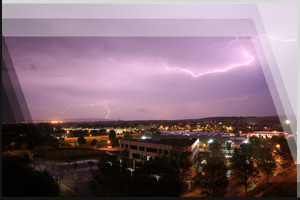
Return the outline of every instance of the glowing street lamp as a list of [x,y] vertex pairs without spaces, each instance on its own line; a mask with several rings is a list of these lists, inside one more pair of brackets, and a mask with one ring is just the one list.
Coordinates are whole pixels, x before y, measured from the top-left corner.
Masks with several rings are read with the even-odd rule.
[[213,141],[211,138],[208,142],[208,144],[212,143]]
[[277,143],[276,148],[280,149],[280,144],[278,144]]
[[290,124],[290,121],[288,120],[285,121],[286,124]]

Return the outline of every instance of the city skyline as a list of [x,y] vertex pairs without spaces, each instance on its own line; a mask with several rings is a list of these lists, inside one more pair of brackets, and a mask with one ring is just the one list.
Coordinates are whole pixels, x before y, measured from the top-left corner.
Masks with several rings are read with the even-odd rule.
[[141,119],[146,120],[166,119],[170,120],[219,116],[266,116],[277,115],[276,110],[252,42],[251,38],[247,37],[109,37],[46,37],[39,38],[22,37],[7,37],[6,42],[33,120],[60,120],[72,118],[89,118],[135,120]]

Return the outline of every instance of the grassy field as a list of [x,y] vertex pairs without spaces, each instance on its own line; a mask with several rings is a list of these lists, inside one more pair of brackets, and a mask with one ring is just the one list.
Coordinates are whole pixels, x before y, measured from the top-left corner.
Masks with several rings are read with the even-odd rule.
[[100,158],[104,153],[104,151],[95,150],[82,148],[62,148],[60,149],[56,149],[42,150],[37,153],[39,157],[43,158],[44,159],[49,162],[50,161],[71,161],[79,159],[88,158]]

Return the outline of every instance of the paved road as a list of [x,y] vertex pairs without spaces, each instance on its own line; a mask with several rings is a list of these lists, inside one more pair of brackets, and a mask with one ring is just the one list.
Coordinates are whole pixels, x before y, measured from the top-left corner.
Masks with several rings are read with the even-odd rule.
[[[88,186],[87,181],[89,180],[90,176],[89,167],[85,166],[88,164],[84,163],[79,163],[78,166],[77,173],[79,177],[82,177],[78,180],[76,180],[72,178],[72,174],[73,175],[75,170],[72,164],[66,165],[65,168],[62,181],[61,183],[65,185],[71,189],[79,194],[79,196],[84,197],[91,197],[91,192]],[[42,170],[47,170],[51,175],[55,177],[59,177],[59,170],[58,165],[62,164],[61,163],[57,163],[49,164],[44,163],[42,159],[35,157],[33,160],[33,164],[37,169]]]

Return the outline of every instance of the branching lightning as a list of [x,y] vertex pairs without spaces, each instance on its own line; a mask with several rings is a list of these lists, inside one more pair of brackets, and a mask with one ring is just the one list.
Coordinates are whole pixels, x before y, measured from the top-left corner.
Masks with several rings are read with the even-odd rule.
[[218,100],[212,100],[216,102],[221,102],[231,100],[237,101],[242,100],[247,100],[249,96],[248,94],[246,97],[240,98],[230,98]]
[[[244,57],[248,59],[247,60],[243,62],[239,63],[235,63],[229,66],[224,66],[219,69],[215,69],[210,71],[203,72],[198,74],[192,71],[183,68],[177,67],[170,68],[167,66],[163,66],[168,70],[174,70],[191,75],[194,78],[198,78],[206,75],[220,73],[224,73],[228,71],[233,69],[250,65],[255,59],[252,55],[251,55],[244,49],[243,48],[244,53]],[[54,112],[58,114],[63,114],[65,113],[72,108],[77,107],[75,108],[84,107],[91,107],[96,106],[103,105],[103,101],[99,103],[91,104],[76,104],[68,105],[64,110],[60,111],[50,108],[44,107],[40,107],[29,105],[29,107],[32,107],[37,109],[41,109],[48,110]],[[238,37],[234,37],[236,38],[228,42],[225,42],[213,45],[205,48],[199,49],[192,53],[198,53],[198,52],[207,50],[219,47],[226,48],[227,48],[232,45],[236,42],[239,41],[243,41],[238,38]],[[281,38],[276,35],[269,35],[263,34],[263,35],[252,37],[252,41],[265,37],[270,39],[288,43],[291,42],[297,42],[297,38],[287,39]],[[105,119],[108,119],[110,113],[117,111],[122,108],[130,104],[128,103],[120,106],[116,108],[111,110],[108,106],[107,102],[105,101],[104,100],[104,104],[107,111],[107,116],[106,114]],[[236,101],[243,100],[247,100],[249,96],[248,94],[248,96],[241,98],[229,98],[217,100],[211,100],[217,102],[222,102],[231,100]]]
[[111,110],[109,108],[106,101],[104,101],[107,112],[107,114],[105,118],[105,119],[109,119],[108,118],[111,112],[117,111],[118,110],[125,106],[129,105],[129,103],[122,105],[115,109]]
[[247,66],[252,63],[255,59],[253,56],[249,55],[249,54],[245,49],[244,52],[244,56],[248,58],[249,58],[247,62],[239,63],[234,64],[227,67],[223,69],[217,69],[210,71],[205,72],[198,74],[196,74],[191,71],[184,69],[179,69],[191,75],[195,78],[210,74],[216,73],[220,73],[227,72],[227,71],[232,69],[235,68],[245,66]]
[[[277,40],[283,42],[297,42],[297,38],[293,39],[284,39],[277,36],[273,34],[274,35],[267,35],[263,34],[263,35],[260,36],[262,37],[266,37],[273,40]],[[253,39],[257,39],[260,37],[256,37]]]
[[[68,106],[62,111],[57,111],[57,110],[45,107],[40,107],[29,105],[29,106],[34,108],[41,109],[49,110],[56,113],[60,114],[64,114],[67,111],[72,107],[85,107],[90,106],[88,107],[97,106],[103,104],[103,102],[99,103],[93,104],[73,104]],[[109,108],[106,101],[104,101],[105,106],[107,111],[107,115],[106,115],[105,119],[109,119],[108,118],[111,112],[117,111],[118,110],[125,106],[129,105],[129,103],[122,105],[115,109],[111,110]]]

